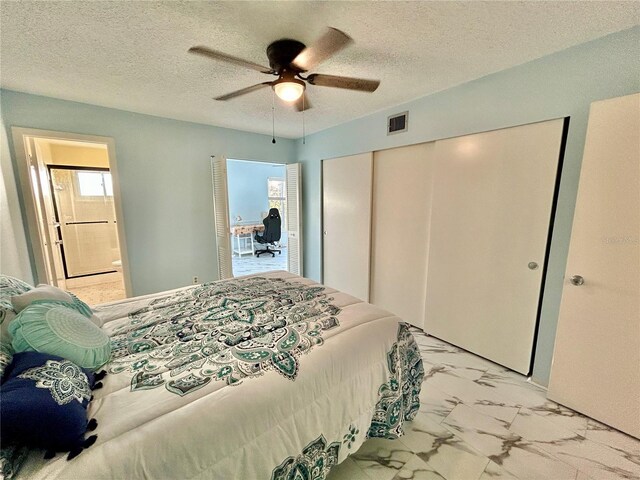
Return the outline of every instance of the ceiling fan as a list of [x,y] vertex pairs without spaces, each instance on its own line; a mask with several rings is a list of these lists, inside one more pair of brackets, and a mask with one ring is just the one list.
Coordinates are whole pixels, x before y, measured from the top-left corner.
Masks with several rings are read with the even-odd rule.
[[353,42],[352,38],[340,30],[329,27],[326,32],[309,47],[298,41],[290,39],[283,39],[275,41],[268,46],[266,51],[270,67],[261,65],[202,46],[190,47],[189,52],[216,60],[223,61],[278,77],[275,81],[264,82],[216,97],[215,100],[224,101],[270,86],[278,97],[287,102],[293,102],[298,111],[303,111],[311,108],[305,92],[306,84],[368,92],[374,92],[378,87],[381,81],[313,73],[303,76],[307,72],[349,45]]

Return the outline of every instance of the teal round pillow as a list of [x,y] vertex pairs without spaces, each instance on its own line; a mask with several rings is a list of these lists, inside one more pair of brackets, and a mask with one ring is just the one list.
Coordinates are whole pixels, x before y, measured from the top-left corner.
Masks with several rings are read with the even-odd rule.
[[9,331],[13,338],[12,345],[16,352],[34,351],[56,355],[73,362],[83,368],[95,370],[109,361],[111,354],[111,345],[109,336],[86,317],[75,309],[60,303],[37,302],[30,305],[20,312],[9,326]]

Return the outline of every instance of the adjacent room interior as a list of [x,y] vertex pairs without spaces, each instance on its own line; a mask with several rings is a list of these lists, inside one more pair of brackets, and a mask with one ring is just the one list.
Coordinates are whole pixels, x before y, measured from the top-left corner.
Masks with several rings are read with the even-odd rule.
[[91,305],[126,299],[112,177],[107,144],[56,138],[44,138],[25,134],[17,140],[25,142],[25,157],[19,161],[29,165],[29,181],[22,184],[24,195],[32,198],[38,228],[30,241],[43,246],[47,282],[67,290]]
[[390,2],[250,1],[42,2],[0,0],[0,470],[5,480],[182,480],[640,480],[640,1],[396,1]]
[[[234,277],[276,270],[287,270],[286,180],[286,165],[270,163],[227,159],[228,198]],[[279,240],[274,241],[271,248],[278,253],[256,255],[256,251],[263,246],[255,238],[257,233],[260,237],[264,231],[263,220],[268,217],[271,208],[277,208],[282,219]]]

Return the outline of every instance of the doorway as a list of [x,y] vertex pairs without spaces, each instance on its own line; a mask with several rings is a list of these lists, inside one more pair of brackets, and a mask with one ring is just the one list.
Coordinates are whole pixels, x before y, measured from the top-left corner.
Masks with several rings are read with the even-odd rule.
[[[234,277],[271,271],[287,269],[286,175],[286,168],[284,164],[228,159],[227,164],[228,205],[229,211],[232,253],[232,265]],[[280,238],[269,248],[275,252],[257,256],[255,251],[265,248],[254,236],[264,234],[263,221],[272,207],[277,209],[281,219]]]
[[[219,278],[223,279],[277,270],[285,270],[298,275],[303,273],[301,201],[301,164],[282,164],[243,160],[212,156],[211,160],[213,188],[213,199],[217,257]],[[271,209],[278,209],[277,230],[280,234],[279,238],[273,238],[268,242],[260,242],[265,230],[265,221]],[[270,252],[259,252],[268,248]],[[267,232],[273,232],[270,226]]]
[[126,262],[122,246],[123,225],[118,220],[120,207],[118,191],[112,170],[113,146],[111,138],[100,141],[94,138],[49,132],[28,131],[14,128],[14,139],[29,226],[28,231],[34,254],[37,281],[57,286],[70,292],[91,306],[127,298],[128,283],[125,273]]

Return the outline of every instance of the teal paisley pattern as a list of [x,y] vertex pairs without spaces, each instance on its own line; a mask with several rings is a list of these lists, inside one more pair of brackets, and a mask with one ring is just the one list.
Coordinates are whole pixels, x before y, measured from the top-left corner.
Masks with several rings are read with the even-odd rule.
[[7,480],[13,480],[16,476],[30,453],[30,449],[24,446],[13,444],[3,444],[0,450],[0,478]]
[[378,393],[379,397],[368,433],[367,437],[397,438],[404,434],[403,427],[404,420],[412,420],[416,415],[420,405],[419,396],[424,374],[423,364],[419,349],[406,323],[399,323],[398,338],[387,355],[387,364],[391,378],[380,387]]
[[340,442],[334,442],[327,446],[327,442],[324,436],[321,435],[304,448],[301,454],[296,457],[289,457],[276,467],[272,473],[271,480],[324,480],[332,467],[338,463],[339,452],[340,448]]
[[18,376],[21,378],[34,380],[37,388],[48,389],[52,397],[58,405],[63,405],[75,400],[80,403],[91,398],[91,391],[86,374],[82,370],[78,365],[66,360],[61,361],[51,360],[47,360],[45,365],[27,370]]
[[9,343],[0,342],[0,380],[2,380],[5,371],[7,367],[11,364],[13,357],[13,349]]
[[352,425],[350,425],[347,433],[344,435],[342,444],[347,444],[348,449],[350,450],[352,446],[352,444],[354,444],[358,434],[359,434],[359,430],[356,426]]
[[250,277],[250,278],[210,283],[154,300],[147,306],[130,314],[128,324],[121,327],[112,334],[112,361],[109,366],[110,373],[128,372],[132,374],[131,391],[152,389],[163,387],[169,392],[183,396],[202,388],[213,380],[233,385],[248,377],[258,376],[272,369],[291,381],[296,378],[299,368],[299,356],[324,343],[322,333],[339,325],[336,315],[341,311],[324,292],[324,287],[315,285],[311,286],[278,278]]
[[[399,323],[397,339],[386,356],[390,379],[379,388],[378,399],[367,437],[397,438],[403,434],[403,422],[415,418],[419,408],[419,395],[424,375],[424,369],[419,349],[406,323]],[[341,443],[350,449],[355,442],[360,430],[351,423],[341,442],[334,442],[328,446],[323,434],[305,447],[298,457],[289,457],[273,470],[271,480],[325,480],[331,468],[337,464]]]
[[6,334],[8,325],[3,325],[6,321],[8,323],[15,315],[11,301],[11,296],[19,295],[32,289],[33,287],[25,282],[16,278],[6,275],[0,275],[0,326],[2,324],[3,336]]

